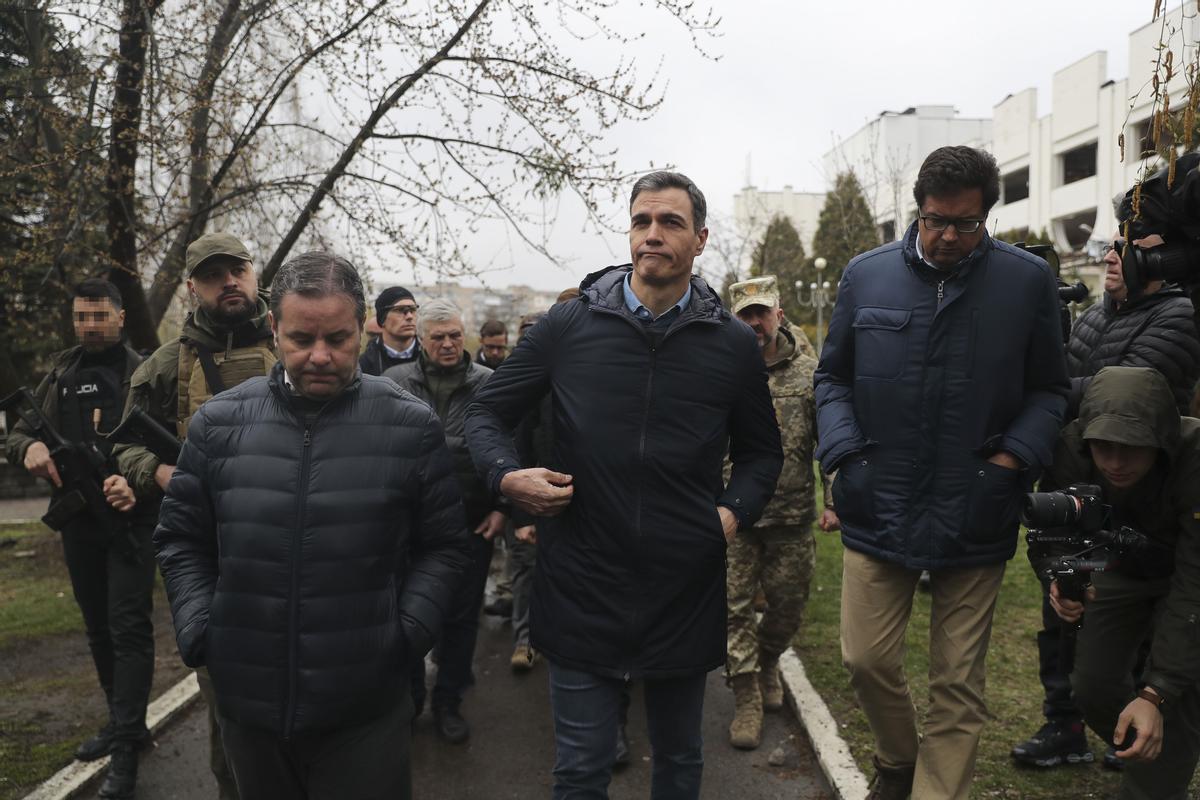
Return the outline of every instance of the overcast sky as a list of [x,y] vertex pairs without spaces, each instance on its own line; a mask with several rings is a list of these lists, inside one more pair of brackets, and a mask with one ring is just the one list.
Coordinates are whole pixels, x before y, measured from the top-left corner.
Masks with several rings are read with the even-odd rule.
[[[731,215],[733,194],[745,185],[748,155],[754,185],[775,190],[789,184],[799,191],[823,191],[826,185],[818,163],[836,137],[847,137],[879,112],[923,104],[951,104],[966,117],[986,117],[1005,96],[1033,86],[1038,90],[1040,116],[1050,112],[1052,73],[1093,52],[1108,51],[1108,78],[1121,79],[1128,75],[1128,34],[1150,21],[1155,0],[1008,0],[1002,3],[963,0],[788,2],[760,0],[712,0],[713,9],[722,17],[719,36],[705,45],[719,60],[702,58],[675,20],[630,3],[616,15],[623,30],[646,29],[645,45],[636,54],[651,69],[660,55],[669,85],[664,103],[653,120],[621,126],[608,139],[619,151],[621,170],[633,172],[670,162],[689,175],[705,193],[712,213]],[[513,267],[487,275],[489,286],[523,283],[546,289],[560,288],[605,265],[629,261],[624,235],[586,232],[581,211],[565,198],[558,206],[550,244],[564,261],[557,267],[521,249],[512,238],[499,234],[479,244]],[[606,211],[618,227],[628,220],[622,203]]]

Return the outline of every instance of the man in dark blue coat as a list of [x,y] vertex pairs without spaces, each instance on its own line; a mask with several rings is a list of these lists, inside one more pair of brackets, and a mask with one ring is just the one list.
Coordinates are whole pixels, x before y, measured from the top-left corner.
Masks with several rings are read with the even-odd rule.
[[[725,552],[727,540],[756,521],[773,491],[783,459],[764,363],[753,332],[724,309],[715,293],[690,271],[707,240],[704,197],[691,180],[677,173],[655,172],[641,178],[632,189],[630,234],[632,265],[609,268],[586,277],[580,298],[556,305],[522,340],[476,397],[468,419],[468,441],[477,466],[491,484],[526,511],[541,516],[531,622],[532,645],[548,659],[557,745],[553,798],[605,798],[616,753],[620,690],[631,679],[645,679],[646,708],[653,755],[652,797],[658,800],[698,798],[702,768],[700,727],[706,674],[725,660]],[[521,467],[512,430],[548,391],[553,398],[554,470]],[[722,459],[728,448],[733,467],[728,486],[722,481]]]
[[[920,215],[901,240],[857,256],[845,269],[816,377],[820,460],[825,471],[839,471],[833,489],[845,546],[841,617],[843,659],[876,739],[876,777],[870,798],[967,798],[986,709],[983,696],[986,654],[994,608],[1006,561],[1015,553],[1020,497],[1049,459],[1063,417],[1068,389],[1054,278],[1046,262],[988,237],[985,218],[998,197],[998,170],[990,154],[956,145],[935,150],[923,163],[913,190]],[[903,645],[914,589],[922,569],[932,573],[930,707],[922,739],[903,670]]]

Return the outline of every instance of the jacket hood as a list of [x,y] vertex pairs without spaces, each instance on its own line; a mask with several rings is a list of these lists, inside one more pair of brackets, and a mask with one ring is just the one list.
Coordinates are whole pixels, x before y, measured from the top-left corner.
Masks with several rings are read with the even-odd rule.
[[1166,379],[1155,369],[1113,366],[1102,369],[1091,382],[1081,402],[1079,420],[1083,440],[1099,439],[1135,446],[1152,446],[1172,455],[1180,442],[1181,418],[1172,392]]
[[264,290],[260,290],[257,299],[257,306],[253,317],[231,328],[214,320],[202,307],[189,314],[183,325],[182,338],[213,350],[220,350],[249,345],[273,336],[267,316],[269,309],[269,294]]
[[[581,294],[580,300],[599,307],[614,311],[621,311],[625,306],[622,285],[625,278],[633,269],[631,264],[611,266],[586,276],[580,285]],[[692,293],[689,304],[684,314],[715,318],[730,318],[730,313],[723,307],[719,295],[701,278],[694,274],[689,277]]]

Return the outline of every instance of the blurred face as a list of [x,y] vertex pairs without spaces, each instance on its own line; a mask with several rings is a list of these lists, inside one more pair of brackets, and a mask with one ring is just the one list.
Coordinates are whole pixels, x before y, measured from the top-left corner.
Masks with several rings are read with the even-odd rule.
[[187,282],[188,288],[204,311],[216,321],[225,324],[234,324],[248,320],[254,315],[257,305],[257,277],[250,262],[230,257],[216,256],[204,261]]
[[632,204],[629,237],[634,271],[641,280],[650,286],[667,286],[682,282],[690,275],[694,259],[703,252],[708,234],[707,228],[695,231],[692,217],[692,203],[686,191],[677,187],[658,191],[644,191],[638,194]]
[[1089,440],[1089,446],[1093,462],[1105,481],[1115,488],[1122,489],[1134,486],[1146,476],[1156,463],[1158,450],[1148,446],[1132,446],[1119,443],[1100,440]]
[[500,365],[506,357],[508,353],[507,334],[497,334],[491,336],[481,337],[481,350],[483,354],[483,358],[488,366],[494,367]]
[[462,359],[465,345],[464,328],[460,318],[444,322],[433,322],[424,326],[421,344],[428,359],[442,367],[451,368],[457,365]]
[[[985,234],[985,218],[982,189],[972,188],[941,197],[927,196],[920,210],[921,218],[918,233],[925,256],[931,263],[940,268],[950,268],[969,255],[980,242]],[[970,233],[961,232],[955,223],[970,228],[975,222],[979,223],[975,231]]]
[[339,395],[354,378],[358,365],[359,345],[362,332],[352,300],[341,293],[312,298],[290,292],[281,299],[279,319],[272,314],[270,318],[278,352],[290,379],[300,394],[313,400],[327,400]]
[[744,308],[737,313],[738,318],[751,327],[757,336],[759,347],[763,348],[775,340],[783,318],[783,310],[778,307],[772,308],[764,305],[754,304]]
[[73,302],[73,322],[76,339],[88,352],[99,352],[119,342],[125,316],[125,311],[116,309],[108,298],[75,298]]
[[388,309],[382,327],[384,332],[391,340],[399,342],[409,342],[417,335],[417,318],[418,304],[412,299],[406,298],[399,301]]

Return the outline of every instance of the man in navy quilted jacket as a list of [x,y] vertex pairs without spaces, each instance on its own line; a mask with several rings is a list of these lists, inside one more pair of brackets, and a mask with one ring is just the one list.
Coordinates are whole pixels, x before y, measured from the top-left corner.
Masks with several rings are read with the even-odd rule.
[[170,603],[181,657],[190,666],[207,666],[214,686],[223,744],[242,799],[410,797],[409,744],[412,709],[406,666],[425,655],[435,640],[467,562],[469,535],[453,464],[439,420],[430,408],[385,378],[361,375],[357,354],[366,312],[361,279],[347,260],[325,253],[305,253],[282,267],[272,286],[271,323],[281,361],[265,376],[253,378],[205,403],[191,420],[186,443],[164,499],[154,540]]
[[[1068,388],[1054,277],[1045,261],[989,237],[986,217],[999,196],[999,175],[993,156],[967,146],[936,149],[922,164],[914,189],[919,216],[902,239],[858,256],[845,268],[815,381],[818,406],[819,458],[825,471],[839,471],[833,489],[845,546],[841,618],[843,659],[876,739],[873,800],[967,798],[986,709],[983,696],[986,656],[995,603],[1006,563],[1016,549],[1019,500],[1050,457],[1065,411]],[[913,591],[923,569],[931,572],[930,705],[922,738],[903,671],[904,636],[911,612]]]

